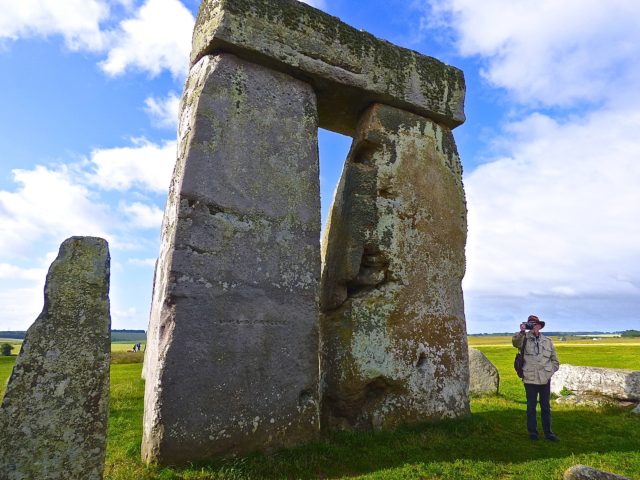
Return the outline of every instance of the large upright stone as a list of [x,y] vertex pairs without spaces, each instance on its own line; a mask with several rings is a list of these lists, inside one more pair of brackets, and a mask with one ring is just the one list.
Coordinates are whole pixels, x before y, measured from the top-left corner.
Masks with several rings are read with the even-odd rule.
[[353,135],[360,113],[374,102],[383,103],[432,118],[449,127],[454,127],[464,122],[464,110],[465,84],[462,72],[435,59],[395,45],[343,23],[338,19],[297,0],[202,0],[194,30],[191,60],[193,64],[205,55],[220,51],[230,52],[250,61],[281,71],[310,83],[316,90],[321,127],[349,135]]
[[429,419],[461,416],[469,413],[468,390],[469,366],[461,281],[465,270],[466,208],[461,177],[461,166],[451,131],[428,119],[391,107],[375,104],[362,116],[336,193],[323,243],[323,271],[321,291],[321,318],[323,421],[326,427],[384,428]]
[[179,152],[164,218],[160,256],[157,264],[145,364],[145,405],[142,455],[146,462],[181,463],[223,454],[234,454],[291,445],[312,439],[318,431],[318,319],[317,296],[320,261],[320,223],[316,99],[312,88],[299,80],[225,54],[203,57],[190,71],[180,109]]
[[71,237],[62,243],[57,259],[52,263],[46,279],[44,309],[28,331],[7,386],[0,411],[0,479],[5,480],[43,479],[78,480],[100,480],[103,474],[107,437],[110,349],[109,276],[110,260],[107,241],[92,237]]

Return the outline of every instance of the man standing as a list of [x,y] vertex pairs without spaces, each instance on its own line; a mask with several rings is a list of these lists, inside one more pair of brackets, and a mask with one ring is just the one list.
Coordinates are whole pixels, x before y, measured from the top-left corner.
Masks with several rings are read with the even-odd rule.
[[527,429],[531,440],[538,440],[539,436],[537,430],[536,407],[539,398],[543,429],[545,438],[550,441],[559,441],[558,437],[551,431],[550,388],[550,381],[552,376],[559,368],[559,363],[554,345],[550,339],[539,332],[545,325],[545,321],[540,321],[536,315],[530,315],[525,323],[521,323],[519,332],[512,337],[512,345],[520,350],[524,346],[524,356],[523,379],[527,402]]

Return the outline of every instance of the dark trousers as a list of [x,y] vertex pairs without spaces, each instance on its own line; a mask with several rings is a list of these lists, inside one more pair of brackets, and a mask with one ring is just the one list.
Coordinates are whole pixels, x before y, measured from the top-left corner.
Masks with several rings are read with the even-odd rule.
[[526,393],[527,405],[527,429],[530,434],[537,434],[536,406],[539,399],[543,429],[545,436],[552,434],[551,425],[550,394],[550,380],[546,385],[541,385],[524,383]]

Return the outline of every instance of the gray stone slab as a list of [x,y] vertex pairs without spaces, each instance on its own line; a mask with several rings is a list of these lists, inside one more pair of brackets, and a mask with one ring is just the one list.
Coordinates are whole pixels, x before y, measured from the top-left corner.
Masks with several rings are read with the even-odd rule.
[[577,394],[596,394],[620,400],[640,401],[640,371],[621,369],[578,366],[563,364],[551,379],[551,391],[559,395],[565,388]]
[[164,218],[160,255],[157,265],[145,360],[145,405],[142,453],[145,462],[178,463],[289,446],[313,439],[319,431],[318,392],[318,316],[317,297],[320,263],[320,211],[316,99],[311,85],[226,53],[202,58],[192,67],[181,103],[178,157]]
[[106,452],[109,391],[110,348],[109,277],[110,260],[107,241],[92,237],[72,237],[62,243],[57,259],[52,263],[46,279],[44,309],[27,332],[7,386],[0,410],[0,478],[6,480],[42,479],[81,480],[102,480]]
[[460,162],[451,131],[428,119],[391,107],[375,104],[362,117],[334,199],[323,241],[323,269],[321,290],[322,400],[323,428],[391,428],[401,424],[469,414],[468,386],[469,378],[468,350],[461,284],[465,268],[466,212]]
[[464,107],[465,85],[462,71],[425,55],[394,45],[348,25],[338,19],[297,0],[204,0],[201,4],[193,34],[192,64],[211,52],[227,51],[257,63],[282,71],[311,83],[317,91],[320,127],[352,136],[361,112],[374,102],[384,103],[428,117],[452,128],[464,122]]

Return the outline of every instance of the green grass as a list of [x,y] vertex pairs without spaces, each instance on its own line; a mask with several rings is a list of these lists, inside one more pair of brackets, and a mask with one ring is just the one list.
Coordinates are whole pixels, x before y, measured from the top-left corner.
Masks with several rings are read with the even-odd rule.
[[[571,345],[596,346],[606,344],[613,344],[618,345],[623,344],[640,345],[640,338],[609,337],[602,335],[600,340],[595,341],[590,337],[567,336],[565,342],[560,342],[559,337],[553,336],[550,337],[556,346]],[[497,346],[499,345],[511,347],[511,336],[473,336],[468,337],[469,345],[473,347],[482,346]]]
[[[404,428],[393,432],[361,433],[338,432],[326,435],[316,443],[267,455],[258,454],[236,459],[220,460],[181,469],[148,467],[140,462],[140,449],[144,385],[140,377],[142,363],[114,364],[111,369],[111,394],[108,444],[105,480],[146,479],[176,480],[201,479],[239,480],[244,479],[335,479],[345,478],[376,479],[528,479],[537,480],[560,479],[564,470],[578,462],[640,480],[640,418],[624,410],[610,408],[592,409],[581,407],[552,405],[554,429],[561,438],[561,443],[531,442],[526,437],[524,390],[511,368],[515,349],[503,343],[479,347],[501,371],[501,395],[497,397],[472,398],[472,417]],[[640,370],[640,344],[595,343],[591,345],[556,344],[560,360],[565,363],[635,369]],[[2,388],[15,357],[0,358],[0,384]]]

